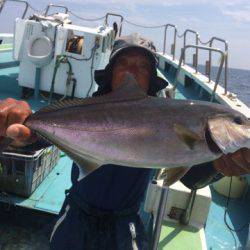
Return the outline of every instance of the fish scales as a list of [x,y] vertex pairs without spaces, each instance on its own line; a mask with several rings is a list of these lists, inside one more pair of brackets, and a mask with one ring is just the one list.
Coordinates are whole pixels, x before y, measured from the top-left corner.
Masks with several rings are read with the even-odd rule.
[[[177,123],[189,128],[196,130],[202,131],[204,125],[200,118],[191,120],[183,119],[180,115],[183,109],[183,105],[171,105],[163,99],[148,98],[140,101],[121,102],[114,104],[113,103],[107,104],[97,107],[95,105],[84,107],[73,107],[66,110],[60,110],[53,112],[49,115],[42,115],[40,119],[45,127],[60,138],[61,137],[72,141],[77,149],[77,145],[81,145],[81,150],[88,154],[94,155],[99,160],[105,159],[107,162],[129,164],[130,161],[134,161],[134,164],[149,167],[153,165],[160,167],[186,165],[185,154],[183,158],[183,152],[189,155],[196,154],[199,149],[201,154],[205,149],[211,158],[210,150],[203,146],[197,144],[197,149],[191,150],[180,140],[173,129],[173,125]],[[198,111],[194,108],[184,110],[186,117],[193,116]],[[117,159],[115,161],[111,159],[111,155]],[[195,164],[199,163],[200,159],[196,159]]]
[[[122,86],[120,90],[116,91],[110,95],[83,100],[74,106],[60,104],[60,108],[54,108],[36,113],[28,118],[25,125],[46,138],[70,155],[79,165],[87,162],[96,165],[95,170],[99,165],[108,163],[132,167],[159,168],[190,167],[197,164],[213,160],[221,156],[223,150],[233,150],[237,148],[249,146],[250,136],[249,121],[238,112],[221,105],[204,102],[180,100],[168,100],[164,98],[146,96],[135,83]],[[218,139],[216,131],[225,125],[226,132],[220,132],[223,140]],[[247,129],[243,130],[243,126],[234,121],[235,117],[243,120]],[[209,133],[211,143],[207,139],[207,133]],[[210,144],[215,144],[216,149],[212,148]],[[219,127],[217,120],[221,118]],[[228,132],[232,137],[228,138]],[[234,143],[237,139],[240,142]]]

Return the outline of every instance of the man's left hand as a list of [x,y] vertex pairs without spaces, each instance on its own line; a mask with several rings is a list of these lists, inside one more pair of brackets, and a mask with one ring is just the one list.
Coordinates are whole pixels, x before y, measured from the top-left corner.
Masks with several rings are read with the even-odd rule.
[[248,174],[250,173],[250,149],[243,148],[233,153],[225,155],[223,155],[218,159],[213,162],[213,165],[216,170],[226,176],[236,176]]

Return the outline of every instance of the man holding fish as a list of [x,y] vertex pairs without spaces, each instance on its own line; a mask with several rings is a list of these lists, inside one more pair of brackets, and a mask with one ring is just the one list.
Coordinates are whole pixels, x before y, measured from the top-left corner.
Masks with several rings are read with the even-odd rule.
[[[68,191],[59,219],[54,228],[51,238],[51,249],[119,249],[123,250],[136,249],[149,249],[149,244],[140,218],[138,214],[140,204],[143,199],[147,185],[152,175],[151,168],[176,167],[183,167],[185,175],[182,179],[183,183],[192,188],[199,188],[200,179],[207,185],[222,175],[231,176],[236,176],[250,173],[250,158],[249,141],[244,136],[244,127],[249,133],[249,123],[238,114],[226,116],[232,111],[215,106],[211,109],[224,115],[208,119],[206,127],[197,125],[197,134],[183,123],[186,118],[181,117],[180,110],[183,110],[183,115],[191,116],[196,107],[211,115],[210,104],[191,102],[172,101],[168,103],[155,97],[159,91],[168,85],[165,81],[157,77],[156,68],[156,60],[152,43],[135,35],[117,39],[109,63],[104,71],[97,71],[95,77],[99,87],[93,98],[82,101],[66,103],[71,111],[62,117],[75,119],[79,111],[75,109],[82,105],[84,117],[88,122],[77,130],[77,125],[73,131],[66,132],[57,128],[63,129],[64,124],[59,121],[61,108],[65,108],[63,103],[45,109],[33,116],[29,105],[25,102],[12,99],[7,99],[0,102],[0,140],[8,137],[13,139],[12,145],[18,147],[42,144],[39,135],[65,150],[75,162],[72,169],[72,188]],[[75,132],[78,138],[85,141],[86,145],[78,149],[79,142],[72,146],[78,154],[65,145],[69,144],[66,138]],[[52,122],[50,128],[45,127],[42,121],[48,125],[48,113],[51,112]],[[58,139],[61,132],[65,138],[64,147]],[[165,108],[158,116],[154,116],[165,104]],[[164,126],[166,136],[161,135],[161,127]],[[91,154],[91,147],[97,151]],[[178,146],[171,142],[178,141]],[[168,120],[172,126],[169,130]],[[151,152],[152,146],[157,150]],[[94,170],[92,174],[84,176]],[[162,144],[165,140],[168,145]],[[147,94],[153,98],[148,99]],[[161,125],[163,119],[167,120]],[[133,122],[132,126],[129,121]]]

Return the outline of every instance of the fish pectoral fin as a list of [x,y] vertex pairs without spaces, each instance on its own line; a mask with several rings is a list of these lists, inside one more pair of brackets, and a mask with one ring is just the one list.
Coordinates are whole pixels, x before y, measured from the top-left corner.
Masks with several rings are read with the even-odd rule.
[[102,165],[100,164],[98,164],[94,162],[84,158],[74,157],[68,156],[71,157],[76,164],[82,169],[85,176],[89,174],[97,169]]
[[208,129],[211,137],[213,141],[219,148],[224,154],[232,153],[242,148],[247,147],[245,148],[250,148],[250,130],[248,126],[236,124],[233,120],[229,119],[231,118],[221,117],[216,117],[218,118],[209,119],[208,122]]
[[78,155],[74,153],[70,152],[67,150],[63,149],[62,151],[70,157],[83,171],[83,174],[86,176],[100,167],[102,164],[95,163],[95,162],[83,157],[81,157]]
[[75,151],[70,152],[70,151],[66,149],[65,145],[61,144],[61,145],[54,140],[49,140],[46,136],[41,133],[38,134],[38,135],[50,143],[55,145],[56,146],[61,150],[76,163],[82,169],[85,176],[89,174],[98,168],[102,165],[101,163],[97,163],[88,159],[87,157],[83,157],[78,155]]
[[169,186],[173,184],[179,180],[187,173],[190,168],[191,167],[178,167],[174,168],[167,168],[163,170],[161,174],[160,179],[164,179],[164,184],[168,186]]
[[192,150],[193,150],[195,143],[201,140],[201,137],[196,133],[186,128],[182,125],[178,124],[174,124],[174,129],[179,138]]

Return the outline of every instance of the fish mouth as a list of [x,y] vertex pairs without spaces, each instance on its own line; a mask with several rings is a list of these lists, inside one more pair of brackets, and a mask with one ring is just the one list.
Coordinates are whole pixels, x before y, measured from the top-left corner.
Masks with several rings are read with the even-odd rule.
[[215,154],[221,154],[222,152],[221,150],[214,140],[213,140],[209,126],[207,125],[205,128],[205,140],[210,151]]

